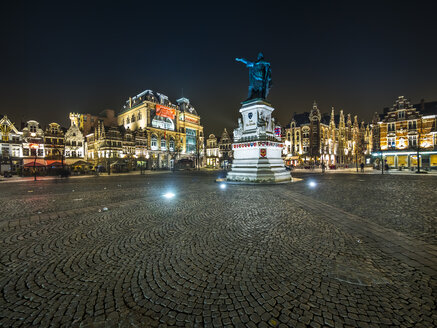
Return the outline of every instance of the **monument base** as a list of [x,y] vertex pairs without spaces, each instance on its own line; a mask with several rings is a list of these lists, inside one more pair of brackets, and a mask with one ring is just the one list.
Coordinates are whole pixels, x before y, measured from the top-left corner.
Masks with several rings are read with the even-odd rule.
[[275,163],[276,161],[265,159],[246,159],[244,160],[239,160],[235,161],[232,167],[232,171],[228,173],[226,180],[230,182],[257,183],[277,183],[292,182],[291,174],[285,170],[282,163]]
[[280,135],[280,128],[271,117],[274,108],[263,99],[254,99],[249,101],[243,102],[240,112],[243,120],[239,120],[239,128],[234,130],[234,143],[232,144],[233,156],[233,162],[231,170],[227,175],[227,181],[232,182],[255,183],[274,183],[291,182],[291,174],[285,169],[284,162],[281,156],[283,147]]
[[283,144],[276,141],[256,141],[235,143],[232,145],[234,154],[234,158],[231,171],[227,174],[227,181],[232,182],[270,183],[287,182],[291,182],[291,173],[285,169],[284,162],[281,156]]

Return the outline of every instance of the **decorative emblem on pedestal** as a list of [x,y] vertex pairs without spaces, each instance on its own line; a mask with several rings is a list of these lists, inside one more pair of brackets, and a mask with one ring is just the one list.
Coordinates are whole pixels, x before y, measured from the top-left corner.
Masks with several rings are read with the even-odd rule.
[[267,152],[266,148],[261,148],[260,151],[260,156],[262,157],[266,157]]
[[249,120],[250,119],[252,119],[253,115],[253,113],[252,112],[248,113]]

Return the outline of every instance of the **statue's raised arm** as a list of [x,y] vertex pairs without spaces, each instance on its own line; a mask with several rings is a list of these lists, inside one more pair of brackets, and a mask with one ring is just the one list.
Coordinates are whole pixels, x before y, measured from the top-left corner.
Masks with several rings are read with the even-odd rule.
[[243,63],[248,67],[252,67],[254,63],[247,60],[243,58],[237,58],[235,59],[237,62],[241,62]]

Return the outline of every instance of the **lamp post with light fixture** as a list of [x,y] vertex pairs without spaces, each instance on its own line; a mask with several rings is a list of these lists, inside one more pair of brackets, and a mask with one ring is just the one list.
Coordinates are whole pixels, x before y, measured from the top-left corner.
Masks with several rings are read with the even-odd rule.
[[35,150],[35,155],[33,168],[34,172],[34,181],[36,181],[37,180],[36,175],[36,163],[38,151],[39,147],[38,144],[30,144],[30,148],[34,150]]

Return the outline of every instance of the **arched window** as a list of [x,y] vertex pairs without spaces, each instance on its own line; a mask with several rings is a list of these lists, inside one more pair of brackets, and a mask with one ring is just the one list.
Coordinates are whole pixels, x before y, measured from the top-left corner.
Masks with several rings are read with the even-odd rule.
[[135,116],[136,115],[132,114],[131,122],[135,122]]
[[169,149],[172,151],[176,150],[174,149],[175,143],[174,139],[170,139],[169,145]]
[[151,149],[153,150],[157,150],[158,148],[157,141],[157,137],[156,135],[152,135],[151,140]]
[[130,122],[130,120],[128,116],[126,119],[126,124],[129,124]]
[[165,150],[166,148],[166,141],[164,137],[161,137],[161,150]]
[[163,129],[170,130],[174,131],[174,124],[172,120],[168,118],[165,117],[155,116],[152,121],[152,127]]
[[141,120],[142,116],[141,117],[141,112],[139,112],[138,111],[137,120]]

